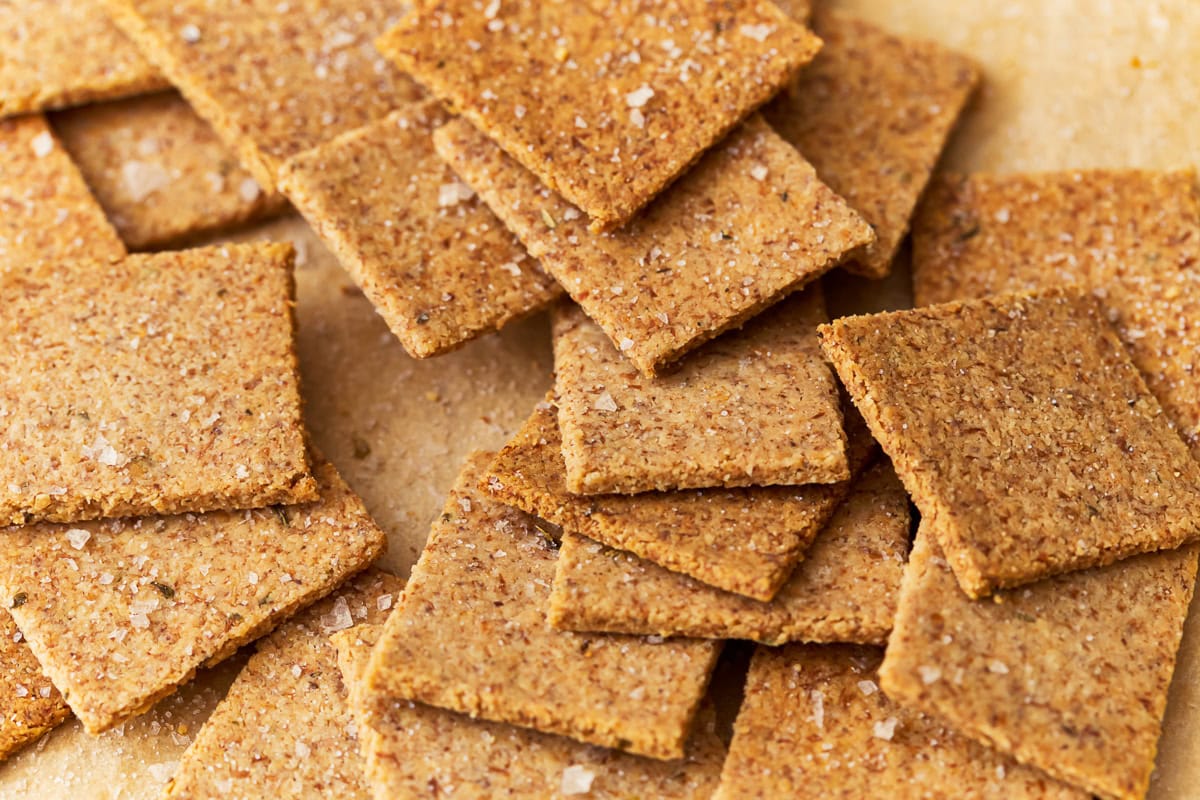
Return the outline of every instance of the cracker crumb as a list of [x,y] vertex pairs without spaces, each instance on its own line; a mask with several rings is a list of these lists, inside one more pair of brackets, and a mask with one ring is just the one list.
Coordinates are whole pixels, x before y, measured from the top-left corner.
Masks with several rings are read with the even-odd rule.
[[566,796],[581,795],[589,793],[596,774],[580,765],[570,765],[563,770],[561,785],[561,793]]

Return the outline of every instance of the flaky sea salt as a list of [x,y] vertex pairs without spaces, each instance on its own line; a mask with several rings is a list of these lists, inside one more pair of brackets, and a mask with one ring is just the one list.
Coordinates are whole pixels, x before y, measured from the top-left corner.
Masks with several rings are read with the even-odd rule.
[[751,168],[750,173],[752,178],[757,181],[761,182],[765,180],[769,173],[768,169],[765,165],[757,164]]
[[132,160],[124,163],[121,168],[122,179],[127,193],[133,201],[139,203],[144,201],[151,195],[168,186],[171,182],[171,177],[164,167],[157,163]]
[[77,550],[81,550],[91,538],[91,533],[84,529],[74,528],[66,531],[66,536],[71,546]]
[[893,738],[895,730],[898,724],[898,719],[894,717],[890,717],[881,722],[876,722],[873,727],[873,735],[877,738],[890,741]]
[[629,338],[622,338],[619,343],[619,347],[622,352],[625,352],[633,348],[634,344],[635,344],[633,340]]
[[467,184],[460,182],[455,182],[451,183],[443,184],[439,187],[438,200],[439,207],[451,207],[470,199],[474,196],[474,192]]
[[393,601],[393,595],[389,594],[385,594],[378,597],[376,601],[376,606],[379,611],[386,611],[392,607]]
[[33,138],[31,142],[31,146],[34,153],[38,158],[46,157],[54,148],[54,140],[52,135],[48,132],[42,132]]
[[570,765],[563,770],[560,789],[564,796],[582,795],[589,793],[595,777],[595,773],[580,765]]
[[606,412],[614,412],[618,410],[618,406],[611,394],[607,391],[603,391],[596,399],[593,404],[593,409]]
[[643,86],[625,95],[625,100],[629,108],[642,108],[655,94],[654,90],[644,84]]
[[876,683],[870,680],[862,680],[857,683],[857,687],[864,696],[870,696],[879,691],[879,688]]
[[180,34],[184,41],[193,44],[199,42],[201,38],[201,32],[197,26],[193,24],[185,24],[180,30]]
[[824,694],[818,690],[811,690],[810,697],[813,707],[812,719],[815,725],[820,729],[824,730]]
[[328,634],[349,628],[353,625],[353,617],[345,597],[340,597],[335,600],[332,610],[328,614],[321,616],[320,623],[324,632]]

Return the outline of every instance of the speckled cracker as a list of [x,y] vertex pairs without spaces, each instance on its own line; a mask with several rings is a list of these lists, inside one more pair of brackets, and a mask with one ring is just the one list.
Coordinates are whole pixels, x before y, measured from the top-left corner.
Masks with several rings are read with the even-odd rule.
[[371,701],[363,680],[371,649],[381,634],[381,626],[363,624],[331,636],[349,696],[368,779],[377,800],[427,795],[434,786],[472,797],[542,798],[576,793],[601,800],[621,798],[693,798],[709,796],[716,787],[726,749],[716,734],[711,708],[701,707],[685,760],[666,762],[636,756],[514,726],[472,719],[464,715],[406,701]]
[[871,222],[878,239],[844,267],[870,277],[881,277],[890,272],[893,259],[908,230],[909,221],[953,128],[980,77],[970,60],[933,42],[893,36],[866,22],[838,13],[818,12],[813,25],[827,46],[795,82],[765,109],[766,119],[814,165],[821,179]]
[[359,754],[356,729],[329,636],[358,624],[372,625],[382,622],[403,587],[403,580],[372,569],[287,623],[258,643],[256,651],[184,755],[165,795],[173,800],[199,800],[203,798],[252,797],[368,800],[370,793]]
[[1073,290],[1052,289],[1040,293],[1007,295],[908,311],[844,318],[820,329],[825,351],[924,517],[934,523],[942,547],[963,589],[974,597],[1055,574],[1106,564],[1142,552],[1176,547],[1200,535],[1200,468],[1174,431],[1094,299]]
[[514,235],[435,154],[430,134],[448,118],[433,100],[411,104],[381,120],[300,155],[285,164],[279,179],[284,191],[332,249],[409,352],[416,357],[437,355],[542,307],[562,292],[529,256]]
[[724,592],[624,552],[613,550],[574,533],[564,533],[550,604],[550,623],[561,629],[651,635],[746,639],[774,645],[790,641],[884,644],[891,629],[909,541],[910,521],[908,498],[889,466],[880,464],[863,474],[773,600],[769,604]]
[[278,194],[263,191],[209,127],[177,93],[158,94],[75,109],[54,115],[51,121],[66,148],[128,248],[135,250],[159,249],[281,211],[286,204]]
[[1200,386],[1193,376],[1200,371],[1199,343],[1196,328],[1200,315],[1200,203],[1193,171],[1100,170],[1022,175],[949,176],[935,181],[915,220],[913,234],[913,285],[918,305],[1062,283],[1081,283],[1096,291],[1143,376],[1195,456],[1200,457]]
[[370,0],[242,0],[236,3],[213,3],[209,0],[103,0],[120,26],[159,67],[232,149],[263,187],[274,187],[279,166],[287,159],[345,132],[364,126],[419,95],[419,88],[380,57],[370,43],[406,11],[405,3],[381,3]]
[[593,230],[610,230],[623,225],[747,115],[769,99],[818,51],[821,41],[766,0],[732,0],[718,4],[703,0],[668,0],[649,6],[635,0],[600,3],[589,0],[483,3],[472,0],[442,0],[424,3],[378,41],[381,51],[515,158],[531,175],[591,217]]
[[683,758],[685,741],[721,644],[698,640],[655,643],[634,637],[580,634],[552,630],[545,620],[558,549],[531,517],[492,500],[477,487],[493,454],[477,452],[470,457],[412,573],[401,604],[389,619],[371,660],[368,681],[371,691],[387,697],[413,700],[498,722],[506,722],[659,759]]
[[849,478],[840,398],[835,380],[820,351],[815,328],[828,319],[819,285],[787,299],[740,330],[714,340],[682,362],[679,369],[658,378],[645,378],[617,351],[602,330],[575,305],[559,307],[554,319],[555,387],[568,490],[577,494],[626,493],[720,486],[791,485],[840,482]]
[[779,649],[757,648],[746,683],[745,698],[734,728],[734,736],[715,799],[806,797],[971,798],[975,800],[1052,800],[1086,800],[1087,795],[1046,777],[960,735],[921,714],[900,707],[879,691],[876,680],[881,651],[867,647],[791,645]]
[[322,500],[309,504],[247,511],[103,521],[74,526],[43,524],[0,529],[0,601],[11,613],[51,680],[89,732],[100,732],[142,712],[190,678],[198,667],[222,660],[242,644],[265,634],[275,623],[330,591],[347,577],[368,565],[384,548],[385,536],[330,464],[317,463]]
[[41,666],[26,643],[9,613],[0,611],[0,761],[59,725],[71,715],[61,695],[42,671]]
[[521,239],[529,251],[604,330],[616,346],[643,374],[652,375],[687,351],[754,316],[768,306],[819,277],[847,255],[873,239],[869,226],[820,180],[810,165],[757,115],[735,131],[629,226],[610,234],[590,234],[577,210],[542,186],[535,177],[465,121],[456,120],[434,134],[436,149]]
[[1148,786],[1176,656],[1197,573],[1197,546],[1135,557],[1106,567],[1066,575],[980,601],[971,601],[959,591],[927,523],[922,524],[903,583],[898,617],[880,675],[885,689],[897,701],[937,716],[961,731],[1103,798],[1143,798]]

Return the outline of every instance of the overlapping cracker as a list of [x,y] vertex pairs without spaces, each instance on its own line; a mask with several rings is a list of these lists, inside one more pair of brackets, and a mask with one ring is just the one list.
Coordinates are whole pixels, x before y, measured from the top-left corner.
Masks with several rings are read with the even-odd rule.
[[900,312],[845,318],[820,329],[826,352],[925,519],[930,520],[961,587],[974,597],[1055,574],[1102,565],[1143,552],[1176,547],[1200,535],[1200,467],[1171,427],[1094,298],[1074,290],[1050,289],[1039,293],[1007,295]]
[[923,521],[905,577],[896,624],[881,671],[882,686],[898,702],[932,714],[963,733],[989,743],[1021,761],[1104,798],[1142,798],[1147,791],[1176,655],[1197,576],[1197,546],[1135,557],[1106,567],[1078,572],[996,595],[991,600],[971,601],[960,592],[939,550],[930,523]]
[[483,3],[472,0],[441,0],[425,3],[379,40],[380,50],[500,146],[537,180],[591,216],[594,231],[620,228],[730,130],[774,94],[818,51],[821,41],[766,0],[734,0],[717,4],[700,0],[669,0],[649,6],[635,0],[600,3],[589,0]]
[[221,661],[242,644],[265,634],[276,622],[328,593],[347,577],[368,565],[384,548],[385,536],[330,464],[317,463],[322,498],[310,504],[245,511],[138,518],[67,525],[40,524],[0,529],[0,596],[54,684],[89,732],[98,733],[142,712],[190,678],[198,667]]
[[39,663],[25,642],[10,614],[6,611],[0,614],[0,761],[59,725],[71,715],[58,690],[43,673]]
[[604,330],[623,355],[644,374],[653,375],[691,349],[746,320],[835,266],[842,258],[873,239],[869,226],[819,179],[810,165],[757,115],[736,130],[675,185],[624,229],[609,234],[591,234],[578,210],[540,184],[537,178],[464,120],[456,120],[434,134],[436,149],[521,239],[529,251]]
[[550,623],[561,629],[650,635],[745,639],[775,645],[791,641],[884,644],[892,625],[908,548],[910,517],[907,496],[889,465],[879,464],[863,474],[771,603],[765,603],[716,589],[623,552],[613,550],[574,533],[564,533],[550,604]]
[[1085,793],[1072,789],[960,735],[925,716],[900,707],[879,691],[876,680],[881,651],[867,647],[792,645],[777,649],[758,647],[752,661],[730,751],[715,798],[725,800],[740,798],[822,797],[971,798],[978,800],[1085,800]]
[[364,681],[371,648],[378,640],[382,626],[365,624],[333,634],[331,638],[349,695],[368,780],[377,800],[425,795],[436,787],[475,797],[539,798],[575,794],[596,798],[692,798],[709,796],[716,786],[726,749],[715,732],[711,708],[701,708],[684,760],[667,762],[648,759],[518,727],[472,719],[464,715],[406,701],[372,701]]
[[377,625],[384,620],[403,587],[403,580],[373,569],[357,577],[330,597],[306,610],[257,644],[257,650],[185,753],[165,795],[173,800],[199,800],[203,798],[252,797],[366,800],[371,796],[358,749],[357,728],[337,666],[337,657],[328,637],[356,625]]
[[410,700],[660,759],[679,759],[721,645],[699,639],[657,643],[634,637],[579,634],[552,630],[546,621],[546,608],[557,557],[557,546],[530,517],[490,498],[477,486],[494,454],[477,452],[470,457],[408,582],[402,603],[389,619],[373,653],[367,678],[372,694]]
[[849,479],[841,404],[836,383],[820,351],[815,327],[828,319],[819,285],[784,301],[740,330],[714,340],[685,360],[677,370],[658,378],[644,379],[576,305],[560,307],[554,319],[556,399],[568,490],[577,494],[626,493],[720,486],[828,484]]
[[449,118],[434,101],[422,101],[392,113],[386,118],[313,149],[285,163],[279,181],[287,195],[329,245],[409,352],[416,357],[437,355],[544,306],[562,292],[528,255],[512,233],[434,153],[431,132]]
[[817,12],[813,28],[827,44],[811,65],[763,111],[770,124],[812,163],[820,177],[871,224],[878,238],[844,268],[871,277],[882,277],[890,272],[895,255],[907,232],[911,216],[962,111],[980,78],[977,69],[968,58],[928,41],[894,36],[867,22],[840,13]]

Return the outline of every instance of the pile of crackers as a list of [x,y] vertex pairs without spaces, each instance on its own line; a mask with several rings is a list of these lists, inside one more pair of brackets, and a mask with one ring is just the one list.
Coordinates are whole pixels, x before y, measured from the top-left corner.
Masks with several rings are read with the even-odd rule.
[[[0,310],[0,678],[0,758],[35,742],[73,714],[92,735],[118,728],[249,642],[257,648],[162,788],[167,797],[794,797],[1140,798],[1146,795],[1200,553],[1200,332],[1200,203],[1192,172],[1098,171],[1016,175],[944,175],[937,162],[982,77],[967,56],[794,0],[419,0],[410,6],[361,0],[23,0],[0,13]],[[555,386],[503,448],[468,458],[407,581],[375,567],[388,537],[306,432],[295,345],[293,245],[203,242],[291,207],[304,217],[413,358],[437,357],[531,314],[549,315]],[[917,309],[829,319],[826,278],[852,273],[862,294],[910,261]]]

